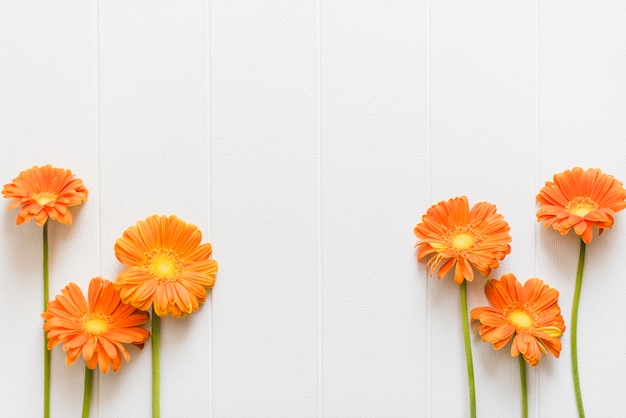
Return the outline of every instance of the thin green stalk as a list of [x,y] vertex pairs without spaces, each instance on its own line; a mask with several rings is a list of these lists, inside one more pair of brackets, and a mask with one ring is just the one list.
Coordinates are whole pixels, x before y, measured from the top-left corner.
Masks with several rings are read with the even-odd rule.
[[[51,354],[49,349],[48,351],[48,340],[45,330],[44,333],[44,413],[44,418],[50,418],[50,374]],[[47,309],[49,298],[49,270],[48,266],[49,262],[48,237],[48,221],[43,226],[43,311],[45,312]]]
[[83,401],[82,418],[88,418],[90,413],[90,408],[92,388],[93,374],[93,370],[85,366],[84,390]]
[[518,355],[519,360],[520,372],[521,395],[522,413],[522,418],[528,418],[528,397],[527,390],[526,367],[526,362],[522,355]]
[[153,312],[152,313],[152,332],[151,336],[152,358],[152,418],[160,418],[160,370],[159,351],[160,329],[160,317]]
[[470,340],[469,326],[467,302],[467,294],[466,285],[467,281],[465,279],[460,286],[461,304],[461,312],[464,336],[464,341],[466,357],[466,361],[470,402],[470,418],[476,418],[476,401],[475,388],[474,373],[472,355]]
[[585,254],[586,246],[585,242],[581,239],[580,249],[573,302],[572,308],[571,327],[571,353],[572,367],[574,387],[578,411],[579,418],[584,418],[585,416],[583,406],[578,367],[577,342],[577,333],[578,311],[582,283],[585,258]]

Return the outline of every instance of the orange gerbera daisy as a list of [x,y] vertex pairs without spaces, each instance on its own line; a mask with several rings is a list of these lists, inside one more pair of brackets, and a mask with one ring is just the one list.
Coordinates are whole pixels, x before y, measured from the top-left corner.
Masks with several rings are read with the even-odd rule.
[[496,206],[486,202],[477,203],[470,211],[467,199],[464,195],[446,201],[442,201],[430,208],[422,218],[422,222],[414,228],[415,235],[421,240],[415,245],[418,249],[417,259],[421,260],[428,255],[433,255],[429,262],[431,276],[440,265],[437,275],[440,280],[449,271],[455,266],[454,279],[456,283],[461,284],[463,280],[472,281],[474,277],[472,266],[476,267],[486,278],[492,270],[498,267],[498,260],[502,260],[510,251],[509,243],[512,237],[508,233],[510,229],[502,215],[496,213]]
[[66,352],[66,363],[71,366],[82,353],[88,368],[93,369],[98,365],[104,374],[112,367],[115,372],[120,368],[123,359],[129,362],[130,356],[122,343],[127,343],[142,348],[150,333],[140,326],[149,320],[149,314],[121,302],[119,293],[110,281],[96,277],[90,280],[87,303],[79,287],[74,282],[67,285],[56,298],[48,303],[47,311],[41,314],[45,321],[44,328],[49,339],[47,349],[52,349],[56,344],[63,343],[63,348]]
[[34,218],[39,227],[44,225],[49,218],[68,225],[72,223],[72,214],[67,208],[87,201],[88,190],[84,186],[81,179],[75,177],[69,169],[56,168],[49,165],[39,167],[35,166],[20,173],[11,183],[4,185],[2,192],[5,198],[11,198],[16,199],[8,205],[8,211],[21,205],[22,207],[15,222],[19,225]]
[[493,307],[489,306],[476,308],[471,311],[471,318],[481,322],[479,333],[484,341],[494,343],[494,349],[499,349],[506,345],[512,337],[511,356],[517,356],[521,353],[526,361],[533,366],[539,362],[543,353],[552,353],[555,357],[559,357],[561,346],[559,338],[565,330],[565,326],[558,302],[559,292],[555,289],[551,288],[538,278],[531,278],[522,286],[513,274],[508,273],[502,276],[501,280],[490,279],[485,286],[486,296]]
[[195,311],[206,298],[207,289],[213,286],[218,268],[216,261],[211,259],[212,247],[210,243],[200,244],[203,235],[195,225],[189,224],[173,215],[169,217],[154,215],[125,230],[122,238],[116,240],[115,251],[117,259],[128,267],[116,277],[115,286],[121,290],[121,299],[142,310],[148,310],[153,303],[153,311],[159,316],[164,316],[170,313],[176,317],[182,317]]
[[622,189],[623,184],[611,175],[602,173],[600,169],[589,169],[584,171],[580,166],[554,175],[553,182],[548,181],[540,191],[536,198],[541,205],[537,215],[538,222],[542,222],[547,227],[551,226],[565,236],[573,226],[576,234],[580,235],[583,241],[587,244],[592,240],[594,226],[599,227],[599,234],[613,225],[615,213],[626,208],[626,190]]

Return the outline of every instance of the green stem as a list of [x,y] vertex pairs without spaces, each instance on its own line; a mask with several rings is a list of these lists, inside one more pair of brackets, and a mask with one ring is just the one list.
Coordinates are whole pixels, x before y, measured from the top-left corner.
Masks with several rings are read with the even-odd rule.
[[82,418],[89,418],[91,398],[93,375],[93,370],[87,367],[85,367],[84,389],[83,402]]
[[571,327],[571,353],[572,367],[574,386],[579,418],[585,418],[581,393],[578,366],[577,343],[577,333],[578,311],[582,283],[585,258],[585,254],[586,246],[585,242],[581,239],[580,249],[573,302],[572,308]]
[[526,362],[522,355],[518,355],[520,368],[520,374],[521,394],[522,414],[522,418],[528,418],[528,397],[527,390],[526,367]]
[[160,418],[160,372],[159,351],[160,329],[160,317],[155,314],[153,309],[152,316],[152,333],[151,337],[152,357],[152,418]]
[[[51,354],[48,348],[48,341],[45,330],[44,333],[44,410],[44,418],[50,418],[50,374]],[[49,298],[49,270],[48,266],[49,262],[48,252],[48,221],[43,226],[43,311],[45,312],[47,309]]]
[[469,330],[469,326],[467,302],[466,280],[464,280],[460,286],[461,302],[461,312],[463,328],[467,371],[470,402],[470,418],[476,418],[476,401],[475,388],[473,364]]

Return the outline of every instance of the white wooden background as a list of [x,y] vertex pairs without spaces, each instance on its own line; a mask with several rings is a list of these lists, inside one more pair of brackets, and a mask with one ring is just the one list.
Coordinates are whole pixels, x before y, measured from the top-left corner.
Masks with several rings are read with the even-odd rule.
[[[512,228],[512,251],[492,277],[511,271],[522,281],[536,275],[561,291],[561,306],[568,327],[579,240],[543,228],[535,221],[535,194],[553,174],[575,166],[598,167],[626,182],[626,5],[621,1],[541,1],[315,0],[61,1],[1,1],[0,7],[0,183],[5,184],[26,168],[47,163],[72,169],[90,189],[89,202],[74,210],[74,225],[51,224],[51,297],[72,280],[84,287],[96,274],[111,279],[122,269],[113,254],[114,242],[128,226],[152,214],[176,214],[201,228],[220,266],[215,287],[201,311],[185,319],[164,319],[162,339],[162,409],[164,417],[460,417],[467,416],[467,390],[457,285],[450,279],[428,279],[426,265],[416,263],[413,228],[431,204],[466,193],[471,204],[485,200],[495,203]],[[41,229],[32,223],[15,227],[15,212],[0,211],[0,415],[37,417],[42,409],[41,302]],[[618,417],[626,414],[626,338],[621,326],[626,312],[623,262],[626,249],[626,215],[618,214],[615,227],[589,244],[579,323],[579,354],[583,394],[588,417]],[[96,374],[92,417],[148,417],[150,412],[150,346],[141,351],[131,348],[132,359],[118,373]],[[497,352],[473,336],[479,417],[519,417],[518,364],[505,349]],[[560,359],[548,358],[529,371],[530,417],[575,417],[568,332]],[[80,416],[84,363],[67,368],[61,348],[53,351],[53,417]],[[469,287],[469,308],[485,304],[482,277]]]

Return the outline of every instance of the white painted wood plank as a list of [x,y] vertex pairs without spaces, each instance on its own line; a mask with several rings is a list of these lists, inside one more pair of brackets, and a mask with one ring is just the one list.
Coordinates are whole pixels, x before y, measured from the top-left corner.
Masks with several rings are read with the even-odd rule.
[[[534,249],[536,176],[535,81],[534,6],[532,2],[501,1],[452,3],[431,2],[431,204],[460,195],[466,195],[471,206],[483,200],[496,205],[511,227],[511,252],[491,276],[499,279],[503,273],[512,272],[523,282],[536,274]],[[460,313],[459,288],[450,275],[441,281],[430,277],[431,410],[434,416],[468,416],[468,398],[467,379]],[[518,362],[510,356],[510,347],[496,351],[474,334],[472,338],[476,384],[478,416],[500,417],[503,409],[516,411],[520,408]],[[468,309],[488,304],[484,295],[485,279],[477,272],[477,278],[468,285]],[[536,378],[530,370],[529,378],[531,411],[535,405],[534,389]]]
[[220,278],[214,290],[213,366],[213,416],[313,417],[318,415],[318,258],[317,165],[316,1],[251,2],[230,0],[211,2],[211,140],[213,237],[220,252]]
[[419,275],[413,247],[415,240],[413,230],[428,193],[426,64],[427,15],[425,2],[323,1],[321,6],[322,202],[322,318],[323,415],[331,417],[361,417],[427,415],[427,344],[426,283]]
[[[626,135],[626,86],[623,81],[626,68],[626,29],[623,24],[626,14],[623,3],[615,1],[596,3],[540,2],[539,17],[539,81],[540,187],[555,174],[575,166],[599,168],[622,181],[626,181],[624,142]],[[626,411],[626,400],[619,389],[626,385],[626,359],[623,354],[623,346],[614,330],[620,318],[626,314],[626,307],[623,302],[626,290],[620,265],[626,246],[626,213],[616,215],[615,226],[600,237],[596,234],[587,248],[585,271],[579,310],[578,333],[578,358],[583,399],[587,416],[617,416]],[[540,227],[538,250],[541,271],[558,280],[566,325],[570,324],[572,303],[580,239],[574,235],[563,237],[554,231]],[[566,331],[561,365],[542,374],[541,409],[548,415],[576,415],[576,407],[570,368],[570,334]],[[554,402],[556,396],[563,401]]]
[[[208,2],[199,0],[182,3],[106,1],[100,3],[100,67],[100,105],[102,225],[102,268],[107,277],[113,278],[123,268],[114,257],[113,245],[126,228],[153,214],[174,214],[204,231],[204,242],[210,242],[207,75],[208,67]],[[199,311],[183,319],[166,318],[162,319],[161,350],[161,416],[195,416],[208,413],[210,394],[210,349],[211,297]],[[148,343],[143,351],[133,350],[131,362],[116,374],[107,375],[100,379],[100,409],[102,416],[150,416],[151,351]]]
[[[95,46],[97,25],[94,1],[80,3],[44,4],[37,2],[4,3],[0,8],[0,141],[2,147],[0,169],[2,184],[8,183],[22,171],[36,165],[50,164],[72,170],[91,191],[98,186],[98,166],[96,118],[96,63]],[[39,416],[43,410],[42,298],[42,229],[33,222],[16,227],[17,209],[7,213],[5,207],[10,201],[3,199],[0,215],[0,262],[3,267],[3,279],[0,283],[0,308],[4,338],[0,348],[0,353],[4,361],[0,411],[25,416]],[[68,282],[86,283],[98,266],[98,196],[91,194],[87,204],[71,209],[75,220],[70,227],[52,221],[49,229],[50,269],[50,298],[54,297]],[[72,367],[66,366],[63,351],[59,345],[52,352],[52,417],[70,416],[80,414],[82,394],[83,372],[80,362]]]

